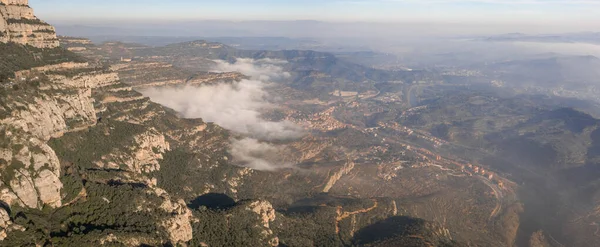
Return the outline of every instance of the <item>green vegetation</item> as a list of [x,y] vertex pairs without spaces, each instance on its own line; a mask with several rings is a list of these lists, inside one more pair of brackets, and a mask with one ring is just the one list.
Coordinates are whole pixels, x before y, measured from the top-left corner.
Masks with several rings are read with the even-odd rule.
[[193,186],[197,184],[199,188],[203,185],[202,181],[194,177],[195,183],[188,184],[189,178],[193,177],[193,173],[190,173],[190,168],[196,161],[196,155],[181,149],[175,149],[165,154],[161,162],[161,169],[155,175],[158,181],[158,186],[166,190],[173,195],[177,195],[181,196],[186,191],[182,188],[186,186]]
[[69,133],[58,139],[53,139],[49,141],[49,145],[53,148],[58,156],[64,161],[74,163],[82,170],[96,168],[93,162],[101,160],[102,156],[111,153],[116,148],[122,148],[130,146],[134,144],[134,137],[146,131],[146,127],[134,124],[121,122],[111,122],[104,124],[100,124],[90,129],[82,135],[81,133]]
[[[137,210],[139,205],[159,205],[162,199],[148,193],[143,189],[128,185],[120,185],[116,186],[89,182],[85,185],[87,197],[67,207],[56,209],[47,208],[40,210],[27,209],[16,207],[12,208],[11,216],[16,224],[24,226],[27,230],[23,232],[17,231],[11,233],[7,239],[0,244],[4,246],[32,246],[36,245],[47,246],[85,246],[98,245],[101,238],[105,237],[112,233],[125,238],[148,237],[167,243],[167,235],[158,224],[167,214],[152,207],[148,210]],[[161,243],[143,243],[149,245],[157,245]]]
[[191,246],[200,246],[202,242],[212,246],[224,246],[239,247],[254,246],[258,247],[263,246],[268,246],[262,234],[263,230],[261,221],[258,216],[254,213],[245,209],[244,204],[225,210],[216,210],[202,209],[194,212],[194,216],[198,218],[199,222],[193,225],[194,239],[190,242]]
[[49,25],[49,24],[41,20],[37,19],[24,19],[26,18],[14,19],[10,18],[5,21],[9,24],[21,24],[40,25]]
[[73,77],[81,74],[94,73],[104,73],[109,72],[107,68],[101,67],[90,67],[88,68],[69,69],[67,70],[58,70],[50,71],[46,72],[46,74],[55,75],[61,75],[67,77]]
[[462,246],[455,242],[448,236],[443,235],[444,229],[436,223],[428,222],[421,219],[417,219],[408,217],[391,217],[391,218],[381,221],[360,230],[356,235],[354,241],[360,246],[436,246],[443,247]]
[[[145,99],[118,103],[100,103],[106,96],[129,97],[140,95],[133,91],[108,91],[125,85],[121,84],[92,91],[98,107],[106,107],[106,111],[98,114],[103,120],[87,130],[66,134],[49,142],[61,161],[62,202],[69,205],[59,209],[29,210],[16,207],[10,214],[14,222],[27,228],[26,232],[14,232],[0,245],[19,246],[100,246],[100,240],[114,233],[122,242],[132,238],[140,239],[140,245],[171,245],[160,223],[170,216],[159,208],[163,201],[148,189],[147,179],[156,178],[159,188],[166,190],[173,199],[187,201],[198,221],[193,221],[194,238],[188,244],[192,246],[266,246],[268,239],[258,215],[248,210],[244,201],[237,203],[232,199],[265,198],[278,208],[277,218],[271,225],[274,235],[279,237],[283,246],[343,246],[384,244],[402,246],[421,241],[407,236],[421,236],[437,247],[449,243],[442,228],[421,220],[394,218],[380,222],[393,214],[411,214],[430,219],[448,218],[450,222],[443,226],[464,231],[462,237],[485,231],[473,228],[489,225],[489,209],[496,207],[496,199],[487,186],[472,178],[460,179],[446,176],[426,181],[417,176],[411,182],[401,176],[424,171],[419,168],[399,171],[399,178],[389,182],[391,186],[366,190],[371,175],[377,180],[378,165],[390,161],[416,163],[416,157],[402,154],[406,149],[392,144],[397,131],[376,132],[389,139],[386,144],[359,129],[364,125],[377,126],[378,120],[384,119],[388,122],[401,122],[435,130],[443,137],[451,137],[456,128],[466,131],[476,128],[493,130],[500,125],[489,121],[478,121],[477,117],[485,116],[496,102],[491,100],[488,106],[480,98],[456,109],[447,109],[443,102],[436,102],[434,98],[426,99],[433,106],[421,113],[401,119],[403,109],[394,109],[367,117],[359,108],[337,109],[333,114],[338,120],[358,126],[323,134],[323,140],[330,138],[332,146],[314,158],[289,171],[240,173],[241,169],[226,162],[232,157],[225,151],[229,140],[228,132],[211,123],[202,131],[196,133],[191,130],[202,124],[202,120],[181,120],[172,111]],[[226,47],[215,51],[217,58],[230,58],[234,54],[257,58],[270,57],[301,61],[288,65],[299,74],[292,86],[309,90],[321,90],[326,96],[329,88],[358,86],[352,90],[360,91],[371,90],[372,84],[355,82],[411,78],[405,74],[390,74],[344,63],[327,54],[295,51],[254,53],[236,52]],[[119,152],[129,153],[136,135],[145,132],[151,128],[165,134],[172,147],[160,161],[161,169],[151,174],[133,174],[120,164],[111,169],[97,167],[94,163],[108,154]],[[384,190],[397,196],[394,200],[387,198],[359,199],[318,194],[333,172],[344,162],[343,154],[348,153],[350,158],[355,159],[355,155],[371,148],[376,150],[365,157],[356,158],[356,167],[352,174],[341,179],[336,186],[350,189],[346,192],[336,188],[332,193],[361,197],[382,196]],[[0,60],[8,79],[11,72],[44,63],[44,51],[16,45],[13,55],[24,61]],[[152,79],[185,76],[189,71],[169,68],[155,72],[125,74],[133,78]],[[16,170],[25,168],[25,164],[12,160],[0,160],[3,169],[2,180],[13,178]],[[15,92],[30,92],[36,85],[23,82],[1,91],[2,96]],[[98,67],[47,73],[72,77],[82,73],[96,72]],[[213,197],[212,203],[196,204],[206,190],[223,193],[221,199]],[[189,48],[178,46],[169,46],[161,50],[190,56]],[[315,111],[315,106],[305,106],[304,116],[309,118]],[[48,54],[49,64],[63,59],[61,55]],[[334,77],[329,81],[317,81],[318,73]],[[285,113],[272,113],[271,118],[284,119]],[[7,147],[15,152],[23,147],[9,143]],[[366,105],[360,107],[374,107],[368,112],[378,112],[379,105]],[[582,132],[588,126],[576,124],[573,128]],[[469,220],[455,220],[467,211]],[[315,68],[304,74],[298,71],[303,67]],[[193,48],[200,54],[211,51],[204,48]],[[117,118],[144,124],[116,122]],[[449,190],[439,189],[447,182]],[[0,53],[3,58],[11,58],[9,54]],[[429,177],[437,175],[426,169]]]
[[273,230],[280,239],[280,242],[285,246],[315,246],[332,247],[343,246],[343,242],[335,232],[335,226],[336,208],[332,207],[305,207],[293,209],[296,212],[278,215],[274,224]]
[[15,178],[18,171],[27,167],[27,166],[20,161],[13,159],[10,164],[3,169],[0,174],[2,179],[2,181],[11,181]]
[[[222,181],[225,175],[232,175],[241,168],[229,165],[220,165],[212,169],[202,169],[203,165],[208,165],[213,161],[201,162],[202,158],[206,158],[206,155],[192,153],[182,148],[177,148],[165,154],[163,160],[160,161],[161,169],[152,175],[158,179],[158,186],[166,190],[169,194],[190,200],[194,198],[194,192],[206,190],[205,184],[209,183],[216,186],[215,190],[225,190],[228,186],[226,181]],[[212,154],[217,157],[225,155]],[[195,181],[192,183],[189,181]]]
[[16,71],[24,70],[36,67],[65,62],[84,62],[85,59],[71,52],[61,48],[45,49],[41,49],[30,46],[27,46],[14,43],[0,43],[0,85],[6,83],[9,78],[13,78]]
[[82,180],[80,172],[77,166],[76,166],[71,163],[62,164],[61,170],[61,174],[60,179],[63,186],[61,193],[64,202],[69,202],[76,198],[79,193],[84,189],[83,178]]
[[36,32],[47,33],[54,34],[55,32],[54,30],[50,29],[42,29],[34,31]]
[[119,75],[124,82],[130,84],[134,85],[142,83],[146,83],[151,81],[168,80],[179,80],[183,82],[194,75],[192,71],[187,70],[175,67],[160,67],[158,68],[154,68],[142,70],[132,70],[120,71]]

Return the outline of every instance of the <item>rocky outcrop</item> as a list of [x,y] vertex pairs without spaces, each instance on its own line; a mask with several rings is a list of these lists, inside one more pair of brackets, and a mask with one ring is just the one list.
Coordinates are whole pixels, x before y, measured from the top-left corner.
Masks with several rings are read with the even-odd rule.
[[95,162],[98,167],[110,169],[124,169],[138,174],[147,173],[159,170],[160,168],[159,160],[163,158],[163,154],[170,149],[170,144],[166,141],[165,136],[153,129],[149,129],[147,132],[134,136],[134,142],[128,147],[124,147],[102,157],[102,160]]
[[547,247],[551,246],[546,239],[546,237],[543,231],[536,231],[538,232],[534,232],[530,238],[529,245],[531,247]]
[[35,72],[62,71],[77,69],[89,68],[90,64],[86,62],[82,63],[72,62],[63,62],[65,63],[54,64],[38,67],[33,68],[29,70],[25,70],[16,72],[15,75],[17,78],[22,77],[26,77],[31,74]]
[[7,236],[6,230],[12,223],[7,211],[4,208],[0,208],[0,241],[5,239]]
[[8,145],[0,149],[0,162],[4,166],[2,171],[3,177],[2,185],[7,186],[1,190],[1,199],[10,205],[15,204],[32,208],[40,208],[46,205],[53,207],[61,207],[61,190],[63,186],[59,179],[60,173],[60,162],[54,151],[42,141],[34,137],[30,137],[20,131],[6,128],[2,130],[6,133],[3,137]]
[[66,85],[77,87],[90,88],[96,88],[108,86],[113,85],[119,83],[119,78],[117,73],[113,73],[93,72],[94,73],[82,74],[71,78],[67,77],[57,77],[57,79]]
[[243,168],[239,170],[238,170],[236,175],[235,175],[230,178],[226,178],[227,182],[229,186],[229,189],[232,193],[237,194],[237,188],[243,184],[243,179],[253,172],[255,170],[253,170],[249,168]]
[[271,203],[267,201],[254,201],[247,204],[246,209],[253,212],[257,214],[262,222],[264,229],[262,233],[264,239],[272,246],[279,246],[279,237],[274,236],[273,232],[270,228],[270,222],[275,221],[276,217],[276,213]]
[[349,160],[348,162],[330,177],[323,190],[326,193],[330,191],[333,187],[343,176],[348,174],[353,170],[355,165],[354,162]]
[[167,218],[161,223],[169,235],[171,242],[177,245],[182,245],[189,241],[193,238],[193,232],[191,223],[196,220],[191,211],[183,200],[176,201],[175,203],[165,191],[157,188],[155,192],[164,199],[163,203],[161,204],[160,208],[171,215],[171,216]]
[[[94,105],[95,100],[92,96],[92,89],[114,85],[120,83],[117,73],[105,73],[100,71],[96,72],[88,63],[64,63],[40,67],[15,73],[17,77],[26,80],[40,80],[39,76],[44,72],[58,73],[59,75],[48,75],[50,83],[41,85],[35,95],[20,98],[16,97],[9,103],[10,117],[0,120],[0,123],[5,123],[32,133],[39,139],[46,140],[52,137],[60,136],[64,133],[83,127],[95,124],[97,119],[96,112]],[[61,74],[66,74],[87,69],[93,72],[82,72],[70,77]]]
[[31,133],[39,139],[47,140],[51,137],[60,135],[71,128],[75,128],[84,125],[90,125],[96,122],[96,115],[93,104],[93,100],[91,97],[91,90],[87,89],[79,89],[75,90],[66,90],[48,95],[40,95],[26,102],[14,102],[17,106],[11,117],[1,121]]
[[0,0],[0,3],[7,5],[28,5],[28,0]]
[[21,226],[16,224],[14,224],[10,218],[9,214],[6,210],[6,209],[0,207],[0,241],[4,240],[9,232],[17,230],[22,231],[26,230]]
[[54,48],[59,46],[59,44],[54,27],[40,20],[34,15],[33,11],[28,5],[28,0],[0,0],[0,42],[13,42],[26,45],[30,45],[39,48]]
[[275,210],[274,209],[270,202],[266,201],[257,201],[250,203],[247,207],[247,209],[259,215],[263,223],[264,227],[269,228],[269,223],[275,220],[276,218]]
[[7,5],[3,7],[7,10],[5,13],[5,18],[10,19],[22,19],[20,18],[27,19],[36,19],[36,18],[33,13],[33,9],[29,8],[27,5],[9,4],[5,4]]
[[[3,133],[0,149],[0,172],[2,172],[2,186],[0,190],[0,199],[10,205],[18,205],[31,208],[42,208],[43,206],[60,207],[62,203],[61,192],[63,186],[60,180],[60,162],[54,151],[45,142],[51,138],[60,136],[67,132],[79,131],[95,124],[97,120],[92,93],[93,89],[111,84],[118,83],[118,77],[113,73],[89,72],[70,77],[59,75],[50,75],[48,79],[39,79],[43,72],[69,74],[73,71],[86,71],[89,65],[85,63],[66,63],[58,65],[46,66],[18,72],[16,78],[22,78],[26,81],[40,81],[39,87],[33,90],[20,90],[8,95],[2,108],[6,116],[0,120],[0,129]],[[149,172],[158,169],[158,159],[163,157],[161,153],[169,148],[163,136],[154,132],[150,134],[137,136],[135,140],[135,146],[122,152],[128,152],[124,164],[129,165],[132,171],[140,172],[144,171]]]

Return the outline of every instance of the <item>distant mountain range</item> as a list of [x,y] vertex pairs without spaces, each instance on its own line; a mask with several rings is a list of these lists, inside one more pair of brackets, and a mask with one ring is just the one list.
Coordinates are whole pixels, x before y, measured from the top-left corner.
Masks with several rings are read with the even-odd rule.
[[520,33],[513,33],[491,36],[477,39],[479,40],[489,42],[533,42],[556,43],[583,43],[600,44],[600,32],[585,32],[581,33],[575,33],[553,34],[549,34],[531,35]]
[[504,79],[508,81],[520,82],[527,83],[525,82],[543,83],[544,85],[568,83],[582,83],[586,84],[600,81],[600,59],[594,56],[556,56],[544,57],[540,56],[539,58],[501,62],[493,64],[488,68],[494,71],[501,73]]

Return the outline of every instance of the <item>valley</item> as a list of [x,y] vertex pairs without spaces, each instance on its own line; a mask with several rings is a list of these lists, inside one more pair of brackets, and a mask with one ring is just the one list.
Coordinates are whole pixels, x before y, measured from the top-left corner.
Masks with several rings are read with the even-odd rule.
[[[217,42],[200,40],[170,43],[156,37],[160,47],[112,40],[97,44],[84,37],[57,36],[54,27],[35,17],[26,0],[0,0],[0,12],[0,232],[0,246],[458,246],[599,246],[600,199],[599,174],[600,120],[595,118],[597,103],[593,81],[597,57],[550,57],[479,64],[409,68],[388,54],[366,52],[257,49],[274,46],[253,41],[244,46],[258,50],[247,50]],[[316,45],[302,40],[302,47]],[[454,54],[446,54],[450,64]],[[554,73],[544,75],[549,66]]]
[[[327,74],[337,69],[318,67],[321,59],[332,59],[327,56],[314,56],[309,57],[293,57],[283,66],[290,69],[295,82],[273,85],[268,88],[269,93],[284,96],[277,109],[263,113],[268,119],[294,122],[310,133],[301,139],[283,144],[285,161],[295,163],[301,171],[275,171],[282,174],[283,181],[270,181],[267,185],[252,176],[263,176],[254,172],[234,182],[243,187],[255,187],[250,193],[256,196],[257,192],[282,210],[297,200],[305,200],[324,192],[330,197],[347,197],[373,200],[378,206],[377,198],[389,198],[394,206],[393,215],[411,215],[437,222],[449,229],[458,242],[481,245],[497,242],[513,243],[519,223],[515,208],[519,204],[516,194],[518,185],[506,178],[504,174],[487,165],[472,165],[468,159],[447,150],[466,148],[433,136],[427,130],[399,124],[396,119],[405,119],[422,110],[424,106],[417,105],[421,94],[415,94],[430,86],[398,83],[398,78],[437,77],[429,72],[401,72],[397,75],[389,75],[394,82],[371,81],[358,77],[347,77],[332,84],[327,82],[337,77]],[[120,65],[110,66],[130,85],[139,85],[136,78],[126,76],[143,64],[141,71],[151,70],[161,75],[153,78],[180,82],[171,84],[151,83],[160,87],[184,86],[192,76],[168,77],[175,65],[158,64],[158,60],[169,60],[184,64],[189,60],[196,64],[199,58],[178,55],[155,57],[152,48],[147,48],[148,55],[135,56],[136,49],[122,54],[135,54],[132,61],[114,61]],[[350,235],[359,228],[356,217],[367,217],[376,206],[371,205],[345,214],[338,213],[335,233],[340,235],[341,224],[347,221],[352,224]],[[198,45],[185,54],[223,54],[222,49],[245,56],[243,52],[234,52],[224,46]],[[288,186],[299,187],[291,182],[300,179],[309,182],[300,189],[312,196],[308,197],[297,195]],[[459,226],[451,223],[467,215],[480,214],[480,219]],[[234,198],[242,199],[248,188],[237,188],[225,193]],[[486,232],[498,231],[497,226],[512,226],[498,237],[484,237]],[[456,202],[453,198],[486,198],[486,200]],[[196,73],[193,78],[198,82],[210,77]],[[305,72],[306,67],[296,70],[303,62],[312,67],[310,72]],[[209,66],[213,63],[209,55],[200,67]],[[280,190],[276,192],[268,188],[274,182]],[[272,59],[280,58],[276,52],[265,57]],[[430,209],[421,209],[415,205],[429,205]],[[441,209],[445,205],[453,205],[453,209]],[[413,97],[402,98],[403,92]],[[456,236],[452,233],[458,229],[461,233]],[[322,93],[324,88],[333,93]],[[181,47],[191,47],[187,43]],[[204,85],[212,85],[208,80]],[[155,48],[162,52],[163,48]]]

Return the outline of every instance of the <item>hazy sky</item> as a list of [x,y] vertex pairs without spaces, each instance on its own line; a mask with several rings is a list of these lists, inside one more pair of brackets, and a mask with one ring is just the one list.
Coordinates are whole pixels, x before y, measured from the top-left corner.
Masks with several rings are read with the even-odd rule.
[[136,19],[143,20],[155,19],[166,20],[205,20],[209,19],[228,20],[314,20],[337,21],[402,21],[463,22],[480,21],[502,23],[515,23],[526,22],[531,23],[566,22],[576,25],[599,25],[600,17],[600,0],[159,0],[30,0],[30,5],[34,7],[38,16],[49,21],[74,20]]

